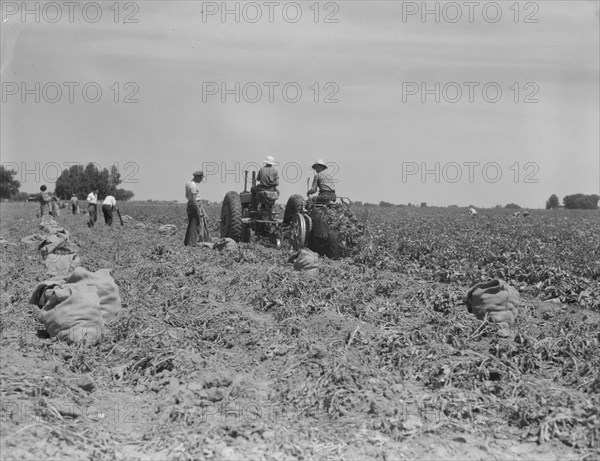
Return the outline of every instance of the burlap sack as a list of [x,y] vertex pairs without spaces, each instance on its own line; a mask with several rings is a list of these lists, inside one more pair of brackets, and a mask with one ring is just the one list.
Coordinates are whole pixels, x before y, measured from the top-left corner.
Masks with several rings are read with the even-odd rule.
[[105,325],[100,308],[100,299],[94,286],[82,284],[67,284],[61,287],[60,285],[50,289],[51,293],[47,293],[48,299],[40,312],[39,316],[51,338],[55,337],[70,344],[84,342],[95,345],[100,339]]
[[474,314],[477,318],[483,319],[487,313],[489,320],[498,323],[505,322],[512,326],[518,314],[519,298],[519,292],[503,281],[498,279],[494,279],[487,282],[482,282],[470,287],[465,296],[467,306],[469,312]]
[[121,301],[118,289],[108,269],[104,269],[94,272],[90,272],[79,266],[65,279],[51,279],[38,285],[30,298],[30,303],[36,305],[41,308],[39,316],[50,336],[72,343],[77,343],[83,341],[95,344],[100,338],[106,324],[116,317],[121,309]]
[[226,251],[234,251],[238,248],[237,244],[234,239],[228,238],[223,238],[216,242],[212,247],[214,249],[221,251],[225,250]]
[[307,273],[307,275],[317,275],[319,271],[319,255],[316,253],[308,249],[302,249],[292,255],[288,260],[288,262],[293,263],[294,269],[296,271],[302,271]]
[[81,261],[77,254],[51,254],[44,261],[47,272],[47,275],[53,276],[66,277],[72,273],[75,268],[81,266]]
[[43,258],[47,258],[51,254],[73,254],[78,252],[78,245],[70,240],[68,235],[63,233],[49,235],[39,244],[38,248]]
[[162,234],[169,234],[174,235],[177,229],[176,225],[170,224],[166,224],[164,225],[163,225],[158,228],[158,232]]

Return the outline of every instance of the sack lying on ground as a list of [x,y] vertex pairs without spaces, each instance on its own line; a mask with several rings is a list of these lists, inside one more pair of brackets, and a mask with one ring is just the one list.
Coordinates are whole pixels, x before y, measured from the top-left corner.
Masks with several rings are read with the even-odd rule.
[[48,275],[58,277],[66,277],[72,273],[75,268],[80,266],[81,262],[77,254],[51,254],[44,261]]
[[469,312],[474,314],[477,318],[483,319],[487,313],[489,320],[498,323],[505,322],[512,326],[518,314],[519,296],[518,291],[503,281],[498,279],[494,279],[490,281],[478,283],[470,288],[466,294],[466,302]]
[[216,249],[220,251],[224,250],[227,251],[232,251],[237,250],[238,247],[236,241],[230,238],[223,238],[216,242],[211,248]]
[[22,238],[20,243],[30,244],[34,244],[40,246],[38,245],[46,239],[43,235],[39,234],[35,233],[37,234],[32,234]]
[[302,249],[292,255],[287,261],[294,264],[294,270],[299,271],[303,271],[310,275],[317,275],[319,271],[319,255],[316,253],[308,249]]
[[171,224],[167,224],[163,225],[158,228],[158,232],[162,234],[173,234],[176,232],[177,228],[175,225]]
[[47,258],[51,254],[70,254],[77,253],[78,249],[77,245],[69,239],[69,236],[63,233],[48,235],[39,245],[38,248],[43,258]]
[[32,295],[29,302],[41,308],[39,316],[50,336],[71,343],[88,342],[92,344],[98,342],[108,322],[115,318],[121,309],[121,301],[118,288],[108,269],[104,269],[94,272],[90,272],[79,266],[65,279],[51,279],[38,285]]

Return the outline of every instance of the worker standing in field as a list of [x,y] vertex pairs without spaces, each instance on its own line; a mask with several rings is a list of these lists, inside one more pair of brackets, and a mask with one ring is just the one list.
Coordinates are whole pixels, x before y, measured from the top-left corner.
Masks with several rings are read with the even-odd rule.
[[334,182],[331,178],[324,173],[324,172],[328,167],[322,159],[318,159],[312,166],[315,171],[312,187],[307,193],[308,197],[318,191],[318,195],[315,200],[319,203],[326,203],[336,200],[336,196]]
[[108,226],[112,226],[113,220],[113,210],[118,209],[117,202],[114,196],[109,195],[105,197],[102,206],[102,210],[105,221]]
[[73,194],[70,200],[72,212],[73,215],[78,214],[79,212],[78,198],[76,194]]
[[185,184],[185,191],[187,202],[187,206],[188,224],[184,240],[184,245],[196,246],[198,242],[210,242],[210,233],[208,227],[208,220],[204,209],[201,203],[199,183],[201,182],[204,176],[203,171],[197,171],[193,173],[193,179]]
[[47,189],[46,185],[42,185],[40,188],[40,193],[29,196],[28,201],[37,201],[40,205],[39,218],[41,218],[46,214],[50,214],[49,209],[53,196]]
[[271,197],[275,198],[274,203],[279,196],[279,192],[277,188],[279,184],[278,170],[275,167],[277,164],[272,156],[267,156],[263,162],[264,166],[259,170],[256,180],[261,184],[251,187],[251,205],[252,209],[257,209],[259,200],[257,198],[257,194],[260,192],[271,192]]
[[89,216],[89,220],[87,224],[89,228],[94,227],[95,223],[97,220],[97,204],[98,196],[97,198],[98,190],[99,189],[95,188],[87,195],[87,201],[88,205],[87,208]]

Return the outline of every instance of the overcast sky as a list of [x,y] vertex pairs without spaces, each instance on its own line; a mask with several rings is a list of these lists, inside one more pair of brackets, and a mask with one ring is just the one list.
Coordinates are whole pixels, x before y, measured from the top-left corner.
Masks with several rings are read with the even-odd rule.
[[[114,2],[82,3],[71,8],[62,2],[28,3],[31,13],[23,15],[21,2],[2,2],[1,44],[2,62],[1,161],[6,165],[18,169],[23,191],[34,192],[45,182],[51,189],[60,169],[71,163],[95,163],[107,168],[117,163],[125,182],[121,187],[134,191],[136,199],[185,200],[184,185],[198,168],[208,173],[202,187],[207,199],[219,202],[228,190],[243,190],[243,168],[273,155],[279,163],[282,203],[293,193],[305,194],[312,162],[319,157],[330,164],[339,195],[370,202],[416,203],[491,206],[513,202],[540,209],[551,194],[600,193],[599,2],[570,0],[527,2],[407,2],[376,1],[300,2],[227,2],[228,14],[222,17],[223,2],[169,1]],[[423,17],[423,4],[432,11]]]

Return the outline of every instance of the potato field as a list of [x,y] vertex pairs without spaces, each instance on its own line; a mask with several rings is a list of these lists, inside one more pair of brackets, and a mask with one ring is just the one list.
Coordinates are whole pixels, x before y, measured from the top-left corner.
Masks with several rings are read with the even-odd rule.
[[[317,278],[295,271],[287,259],[293,251],[285,241],[281,249],[256,239],[232,252],[182,245],[187,222],[185,204],[122,203],[121,213],[132,218],[108,228],[101,217],[93,229],[86,227],[87,217],[62,210],[58,222],[72,233],[83,266],[89,270],[109,268],[119,288],[123,308],[98,345],[69,345],[49,338],[28,299],[37,284],[47,278],[43,261],[34,246],[21,243],[23,237],[38,232],[37,206],[12,203],[1,204],[1,248],[0,375],[2,459],[181,460],[336,460],[489,459],[598,460],[600,456],[600,217],[598,211],[537,210],[528,217],[513,217],[509,210],[480,210],[478,216],[468,216],[465,208],[353,207],[353,212],[366,231],[352,255],[339,260],[321,259]],[[508,338],[498,334],[498,326],[469,314],[462,298],[473,283],[499,277],[520,291],[521,302],[517,322]],[[220,206],[208,206],[212,236],[219,237]],[[164,223],[178,227],[172,235],[157,232]]]

